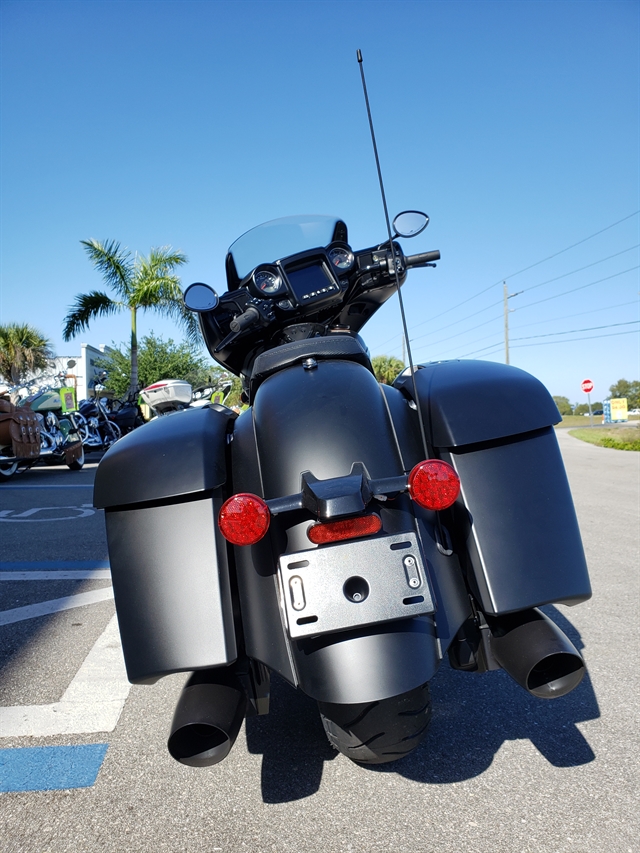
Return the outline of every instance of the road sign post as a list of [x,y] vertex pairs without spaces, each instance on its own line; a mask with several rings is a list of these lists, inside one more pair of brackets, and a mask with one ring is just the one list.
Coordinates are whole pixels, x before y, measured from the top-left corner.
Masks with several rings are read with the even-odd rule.
[[581,388],[584,393],[587,393],[588,403],[590,422],[590,426],[593,427],[593,417],[591,404],[590,397],[590,393],[593,389],[594,385],[593,381],[590,379],[584,379],[581,384]]

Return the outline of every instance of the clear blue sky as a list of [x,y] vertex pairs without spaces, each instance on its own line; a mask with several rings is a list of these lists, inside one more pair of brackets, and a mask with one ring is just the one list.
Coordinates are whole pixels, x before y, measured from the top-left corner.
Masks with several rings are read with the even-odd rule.
[[[100,0],[2,0],[1,322],[28,321],[50,336],[59,355],[78,353],[80,341],[117,343],[128,339],[127,315],[97,322],[71,344],[61,342],[62,319],[77,293],[103,287],[80,247],[81,238],[115,239],[139,253],[167,243],[188,255],[182,283],[203,279],[223,292],[225,249],[242,231],[272,218],[306,212],[335,213],[348,221],[352,246],[362,248],[384,238],[385,228],[355,53],[362,48],[390,209],[423,208],[432,218],[428,230],[404,246],[409,253],[439,248],[443,257],[436,270],[414,271],[404,290],[416,361],[465,356],[503,360],[502,280],[629,216],[624,222],[508,280],[511,312],[512,363],[538,376],[555,393],[583,402],[580,381],[587,376],[595,381],[594,399],[601,399],[615,380],[640,376],[637,325],[616,325],[638,320],[639,219],[638,142],[639,4],[630,0],[520,0],[323,2]],[[373,354],[402,354],[399,313],[395,298],[366,327],[363,334]],[[141,331],[172,335],[169,323],[150,313],[140,320]]]

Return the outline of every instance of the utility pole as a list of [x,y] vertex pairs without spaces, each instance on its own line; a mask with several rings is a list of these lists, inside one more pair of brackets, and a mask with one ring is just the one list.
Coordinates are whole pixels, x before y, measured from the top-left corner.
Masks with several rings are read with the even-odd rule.
[[508,366],[510,364],[509,353],[509,326],[508,317],[509,313],[508,300],[520,294],[525,291],[520,291],[509,295],[506,281],[503,281],[504,311],[504,327],[505,349],[505,362]]

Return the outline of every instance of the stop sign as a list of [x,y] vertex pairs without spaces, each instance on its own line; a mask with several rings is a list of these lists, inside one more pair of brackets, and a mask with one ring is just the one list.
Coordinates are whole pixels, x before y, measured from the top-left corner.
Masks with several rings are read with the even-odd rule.
[[589,379],[584,379],[581,384],[581,388],[584,393],[590,393],[593,389],[594,385],[593,381]]

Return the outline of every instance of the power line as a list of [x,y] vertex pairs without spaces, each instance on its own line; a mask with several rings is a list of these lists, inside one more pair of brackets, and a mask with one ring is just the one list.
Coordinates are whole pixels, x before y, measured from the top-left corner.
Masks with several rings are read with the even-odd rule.
[[638,299],[623,303],[619,303],[615,305],[592,309],[588,311],[575,313],[570,315],[563,315],[562,317],[548,318],[540,321],[536,321],[532,323],[519,325],[519,328],[527,328],[534,325],[538,325],[564,319],[568,319],[593,313],[597,313],[619,307],[625,307],[632,304],[636,305],[640,304]]
[[564,331],[562,332],[549,333],[541,335],[527,336],[519,338],[515,338],[512,340],[527,340],[536,338],[556,336],[587,331],[599,330],[614,327],[623,326],[640,323],[640,320],[634,320],[621,323],[610,324],[596,327],[590,327],[581,329]]
[[[461,335],[466,334],[472,331],[488,324],[500,318],[501,314],[482,323],[446,337],[446,338],[428,342],[433,345],[446,341]],[[428,336],[432,333],[426,333],[426,334],[410,339],[411,343]],[[436,331],[442,331],[445,330],[441,328]],[[470,319],[468,317],[464,319]]]
[[640,264],[612,275],[578,287],[546,298],[542,300],[522,306],[516,309],[520,311],[533,306],[586,288],[622,275],[639,268]]
[[[436,331],[440,332],[460,323],[477,316],[482,313],[498,305],[502,305],[502,299],[497,302],[489,305],[471,315],[467,315],[443,327],[439,327]],[[425,334],[411,340],[418,340],[423,337],[427,337],[429,333]],[[424,325],[422,323],[417,325]]]
[[[605,326],[591,326],[585,329],[568,329],[563,332],[552,332],[546,335],[529,335],[523,338],[514,338],[513,341],[528,341],[537,338],[551,338],[560,335],[573,335],[579,332],[586,332],[597,331],[601,329],[612,329],[618,326],[631,326],[640,322],[640,320],[631,320],[626,323],[610,323]],[[502,341],[496,342],[464,355],[458,356],[458,358],[464,358],[481,353],[489,354],[485,350],[497,350],[502,347]],[[589,335],[589,338],[613,337],[610,335]],[[571,343],[571,341],[546,341],[546,343]],[[621,332],[615,333],[623,335],[635,334],[631,331],[629,332]],[[517,346],[536,346],[536,344],[520,344]],[[575,338],[572,340],[588,340],[588,338]]]
[[[620,307],[625,307],[629,305],[638,305],[638,299],[627,302],[590,310],[585,312],[580,312],[550,319],[547,318],[543,320],[519,326],[521,329],[536,325],[545,324],[564,319],[569,319],[594,313],[598,313]],[[441,343],[447,342],[454,338],[501,319],[501,316],[495,316],[489,320],[468,329],[445,338],[429,342],[417,348],[418,351],[427,347],[434,347]],[[471,341],[464,341],[468,346],[478,342],[485,340],[493,335],[488,335]],[[514,340],[521,340],[524,338],[514,338]],[[412,343],[420,338],[416,339],[411,339]],[[493,343],[490,347],[494,347]]]
[[562,341],[546,341],[533,344],[518,344],[516,348],[520,348],[527,347],[554,344],[570,343],[576,341],[597,339],[615,336],[619,336],[638,333],[632,330],[630,331],[613,333],[609,334],[594,336],[590,336]]
[[[516,310],[520,311],[533,306],[586,288],[621,275],[639,268],[640,264],[636,266],[612,275],[561,293],[520,307]],[[437,331],[442,331],[479,314],[491,308],[503,304],[501,299],[498,303],[493,303],[477,312],[472,315],[468,315],[444,327],[440,327]],[[410,339],[413,341],[419,340],[424,337],[427,337],[429,333]],[[477,328],[480,326],[472,327],[472,329]]]
[[608,230],[640,213],[640,209],[633,213],[614,223],[560,251],[508,276],[503,277],[498,284],[502,281],[506,279],[512,278],[528,270],[560,255],[579,245]]
[[417,328],[425,322],[432,321],[464,305],[493,288],[501,284],[506,280],[514,277],[562,254],[620,224],[637,215],[640,211],[638,210],[633,213],[617,221],[595,233],[569,246],[514,273],[507,276],[503,276],[496,282],[492,284],[470,297],[437,315],[433,316],[413,327]]
[[519,295],[528,291],[559,280],[594,266],[632,250],[638,248],[639,244],[633,246],[609,256],[598,260],[580,268],[574,270],[532,286],[525,288],[516,295]]

